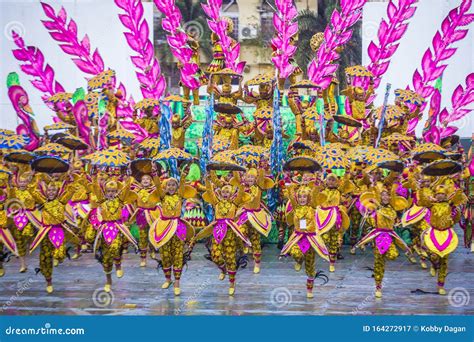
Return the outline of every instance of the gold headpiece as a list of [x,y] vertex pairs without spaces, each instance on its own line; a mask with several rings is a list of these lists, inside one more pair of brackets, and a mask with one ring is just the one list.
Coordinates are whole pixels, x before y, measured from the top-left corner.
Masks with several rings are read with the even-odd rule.
[[232,19],[228,17],[223,17],[224,21],[226,21],[227,25],[227,29],[226,27],[227,33],[232,33],[234,29],[234,24]]
[[254,168],[250,168],[247,173],[247,175],[251,175],[256,176],[258,175],[258,171]]
[[171,178],[167,178],[164,183],[165,185],[165,186],[170,182],[172,181],[176,183],[177,184],[179,184],[178,180],[176,178],[172,177],[169,177]]
[[323,32],[319,32],[312,36],[312,37],[310,41],[310,46],[313,51],[316,52],[324,41],[324,34]]
[[445,195],[449,194],[450,191],[449,187],[448,187],[444,185],[439,185],[435,187],[435,194],[445,194]]
[[118,182],[114,180],[109,180],[111,181],[106,182],[105,187],[106,190],[118,190],[119,186],[118,187]]
[[311,188],[307,186],[303,186],[299,187],[297,191],[297,195],[303,194],[307,194],[307,195],[311,194]]
[[364,91],[365,92],[363,88],[361,87],[355,87],[354,91],[356,95],[364,95]]
[[180,119],[180,115],[178,114],[174,114],[172,117],[172,123],[179,123],[181,118]]

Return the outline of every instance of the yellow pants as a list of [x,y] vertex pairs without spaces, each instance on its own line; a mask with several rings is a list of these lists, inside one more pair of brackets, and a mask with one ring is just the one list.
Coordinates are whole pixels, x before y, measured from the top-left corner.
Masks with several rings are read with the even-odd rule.
[[333,264],[336,262],[337,254],[339,250],[342,236],[342,229],[339,231],[334,227],[325,234],[322,237],[327,247],[328,247],[330,263]]
[[184,251],[185,241],[180,240],[175,234],[165,245],[161,247],[160,252],[162,259],[163,270],[167,279],[171,279],[171,272],[173,271],[175,279],[178,280],[180,279],[182,271],[184,259]]
[[260,263],[262,251],[260,238],[260,234],[251,224],[247,223],[243,225],[242,224],[242,229],[243,233],[247,236],[251,243],[253,252],[253,256],[255,263]]
[[448,269],[448,259],[449,255],[447,255],[443,257],[438,256],[437,254],[431,253],[430,255],[430,259],[432,263],[434,268],[437,270],[438,276],[438,286],[440,287],[444,287],[445,281],[447,275]]
[[305,267],[305,271],[308,278],[314,278],[316,275],[316,254],[313,248],[310,248],[304,255],[301,251],[298,245],[297,244],[292,247],[290,251],[290,255],[294,258],[297,263],[302,264],[303,264],[304,261]]
[[103,269],[106,274],[110,274],[112,272],[114,264],[120,267],[121,266],[122,250],[122,243],[123,237],[121,233],[118,233],[115,239],[110,243],[112,244],[107,244],[103,238],[103,237],[99,238],[101,239],[100,243],[102,248],[102,253],[103,257],[102,262]]
[[389,248],[385,254],[381,255],[378,249],[375,245],[373,246],[374,258],[374,277],[377,289],[381,289],[385,270],[385,264],[386,260],[395,260],[399,254],[397,249],[394,243],[392,242]]
[[140,251],[140,257],[142,258],[146,258],[148,247],[149,239],[148,241],[148,236],[149,226],[147,225],[146,227],[142,228],[139,229],[139,241],[138,243]]
[[34,231],[33,227],[31,223],[29,223],[20,231],[18,228],[14,227],[12,229],[12,233],[16,242],[19,256],[22,257],[26,255],[28,248],[28,244],[34,235]]
[[227,273],[229,276],[229,281],[234,284],[237,266],[237,242],[236,240],[237,238],[234,232],[229,228],[228,229],[226,235],[219,245],[214,238],[212,242],[211,253],[211,257],[213,261],[219,268],[223,273]]
[[46,281],[51,281],[53,272],[53,259],[57,259],[60,262],[62,262],[66,256],[66,240],[59,248],[55,248],[53,244],[52,244],[49,239],[47,235],[41,242],[39,258],[40,258],[40,271],[43,275]]

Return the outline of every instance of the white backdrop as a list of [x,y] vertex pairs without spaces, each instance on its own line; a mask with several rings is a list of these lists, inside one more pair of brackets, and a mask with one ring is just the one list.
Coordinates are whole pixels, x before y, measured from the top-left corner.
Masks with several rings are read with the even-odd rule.
[[[30,77],[20,70],[18,61],[14,58],[11,52],[16,46],[7,33],[13,28],[22,33],[26,44],[37,46],[44,54],[46,63],[50,64],[56,72],[56,80],[62,84],[67,91],[73,92],[77,87],[86,87],[85,74],[81,72],[71,60],[59,47],[39,20],[47,19],[38,0],[0,0],[0,128],[14,129],[17,124],[17,119],[7,95],[6,80],[8,73],[15,72],[19,74],[21,84],[29,94],[30,102],[35,113],[37,122],[40,128],[52,122],[52,111],[45,106],[41,99],[41,93],[29,83]],[[123,35],[124,28],[118,17],[119,9],[112,0],[46,0],[57,12],[63,5],[68,13],[69,18],[73,18],[77,23],[80,40],[86,32],[90,37],[91,49],[98,47],[104,61],[105,67],[116,70],[117,80],[124,83],[129,94],[133,95],[135,99],[141,99],[138,82],[135,76],[135,70],[129,57],[132,53]],[[143,3],[145,10],[145,17],[149,25],[153,24],[153,3]],[[154,31],[150,28],[151,36]]]
[[[412,83],[412,75],[417,68],[421,68],[421,61],[424,51],[432,45],[432,38],[439,29],[444,18],[450,10],[460,4],[461,0],[419,0],[418,8],[406,32],[386,74],[383,78],[378,90],[378,95],[376,101],[377,106],[382,104],[385,91],[386,83],[392,83],[392,93],[389,101],[393,101],[393,89],[404,88]],[[460,84],[464,85],[466,76],[474,71],[474,25],[470,24],[470,31],[463,41],[457,43],[458,51],[449,61],[443,76],[443,107],[451,108],[451,96],[455,88]],[[365,5],[363,16],[363,64],[366,65],[371,62],[366,51],[370,42],[377,34],[377,30],[382,17],[386,17],[386,11],[387,3],[370,2]],[[463,137],[470,137],[474,130],[474,112],[467,119],[457,122],[456,126],[460,127],[459,134]],[[474,12],[474,4],[470,12]]]

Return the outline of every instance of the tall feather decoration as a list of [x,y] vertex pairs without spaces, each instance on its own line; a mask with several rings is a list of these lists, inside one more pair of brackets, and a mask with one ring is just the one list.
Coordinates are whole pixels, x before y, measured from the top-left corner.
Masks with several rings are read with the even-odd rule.
[[210,19],[208,19],[208,25],[211,31],[217,35],[222,48],[225,59],[226,67],[229,68],[238,73],[242,72],[246,62],[237,62],[240,54],[240,44],[238,43],[233,44],[233,40],[228,36],[226,31],[227,27],[227,22],[219,16],[222,5],[222,0],[207,0],[207,4],[202,4],[203,10]]
[[469,108],[474,102],[474,73],[472,73],[466,77],[466,84],[464,88],[461,84],[455,89],[451,98],[452,104],[452,110],[450,111],[446,108],[441,111],[439,118],[440,124],[444,127],[441,131],[441,138],[454,133],[450,133],[449,124],[456,121],[460,120],[464,117],[471,113],[474,109],[473,107]]
[[429,119],[428,123],[426,126],[428,130],[424,134],[425,141],[439,143],[439,140],[457,132],[458,127],[450,125],[453,123],[460,120],[472,112],[474,108],[468,108],[474,101],[474,73],[472,73],[466,77],[466,86],[459,85],[454,91],[451,98],[452,104],[452,109],[451,111],[445,108],[440,112],[440,96],[439,91],[435,90],[434,94],[432,95]]
[[368,47],[368,54],[371,61],[366,68],[374,74],[374,89],[377,89],[380,84],[382,78],[389,66],[392,58],[399,46],[399,42],[404,35],[409,25],[408,20],[413,17],[417,9],[416,6],[417,0],[390,0],[387,7],[387,19],[383,18],[378,29],[378,43],[372,40]]
[[154,49],[153,44],[149,38],[149,27],[147,21],[143,18],[144,10],[141,0],[115,0],[115,4],[125,12],[125,14],[120,14],[119,18],[122,23],[129,31],[124,33],[125,37],[130,48],[138,54],[130,58],[137,69],[136,74],[140,85],[140,89],[144,98],[150,98],[159,99],[164,93],[166,86],[165,78],[161,74],[160,66],[157,59],[154,55]]
[[49,64],[45,64],[45,59],[43,53],[39,48],[32,46],[26,46],[23,38],[19,36],[19,34],[14,31],[12,33],[12,38],[18,49],[12,50],[13,55],[18,61],[23,62],[20,66],[21,69],[24,73],[33,77],[31,81],[32,85],[43,93],[42,99],[44,100],[58,92],[64,92],[64,88],[60,83],[55,80],[55,73],[53,69]]
[[[441,27],[441,32],[438,30],[433,39],[433,44],[432,49],[428,48],[424,54],[421,63],[421,72],[417,69],[414,73],[412,81],[412,88],[427,100],[432,95],[434,91],[433,83],[441,76],[448,65],[443,63],[455,54],[457,48],[451,47],[454,43],[461,40],[466,37],[469,29],[461,29],[474,21],[474,14],[467,13],[471,6],[473,0],[462,0],[461,4],[449,12],[448,16],[443,21]],[[415,118],[410,121],[408,129],[408,133],[413,133],[419,121],[419,118]],[[420,109],[423,110],[425,106]]]
[[77,26],[76,22],[71,18],[68,23],[67,11],[62,7],[56,14],[53,8],[49,5],[43,2],[41,2],[42,7],[45,14],[51,20],[42,20],[43,24],[49,32],[52,38],[59,43],[60,48],[67,54],[73,56],[72,60],[80,70],[89,75],[95,75],[103,71],[104,71],[104,62],[97,48],[91,55],[90,41],[87,34],[79,41]]
[[324,40],[317,53],[317,57],[308,65],[308,78],[312,81],[318,84],[324,89],[330,85],[333,73],[338,69],[338,64],[333,63],[341,57],[337,49],[347,43],[352,38],[352,28],[362,16],[362,9],[367,0],[341,0],[341,12],[335,9],[331,16],[331,20],[324,33]]
[[289,62],[290,58],[296,53],[297,47],[290,42],[291,38],[298,33],[298,24],[295,20],[298,14],[297,10],[292,0],[276,0],[275,5],[277,10],[273,16],[273,22],[276,32],[276,37],[273,38],[271,42],[275,50],[275,54],[272,58],[272,61],[278,71],[279,78],[286,78],[293,73],[296,67]]
[[181,77],[181,82],[187,87],[194,90],[200,86],[200,81],[194,76],[200,67],[196,63],[191,63],[193,51],[188,44],[188,36],[181,24],[182,15],[174,0],[153,0],[159,11],[163,13],[165,17],[162,21],[162,27],[167,33],[167,41],[170,47],[172,53],[177,59],[181,65],[180,69]]

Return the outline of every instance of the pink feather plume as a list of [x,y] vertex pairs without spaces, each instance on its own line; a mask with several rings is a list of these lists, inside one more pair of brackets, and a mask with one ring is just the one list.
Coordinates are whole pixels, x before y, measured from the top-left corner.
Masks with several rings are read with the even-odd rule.
[[181,82],[187,87],[191,89],[197,89],[200,85],[200,81],[195,76],[196,73],[199,67],[197,64],[192,62],[193,51],[188,44],[188,36],[181,25],[182,15],[174,0],[154,0],[154,2],[160,12],[165,16],[162,21],[162,27],[167,33],[167,40],[172,53],[177,59],[181,65],[180,69],[181,77]]
[[[449,12],[448,16],[444,19],[441,26],[441,30],[436,33],[433,39],[433,43],[432,48],[428,48],[424,54],[421,63],[421,71],[416,70],[413,76],[412,89],[427,99],[433,94],[434,88],[432,85],[443,73],[447,66],[446,61],[455,54],[457,49],[452,47],[454,43],[464,39],[468,33],[468,29],[461,29],[474,21],[474,14],[467,13],[471,6],[473,0],[462,0],[461,4]],[[412,133],[415,129],[420,119],[414,117],[409,124],[408,133]]]
[[149,36],[149,27],[147,21],[143,18],[144,10],[141,0],[115,0],[115,4],[126,13],[119,15],[119,19],[128,31],[124,33],[127,42],[131,49],[138,54],[130,58],[137,69],[136,74],[140,84],[140,88],[144,98],[150,98],[159,99],[164,93],[166,86],[166,82],[161,72],[160,66],[154,54],[154,48]]
[[368,48],[368,54],[371,61],[366,68],[374,74],[374,89],[377,89],[380,84],[382,77],[386,72],[390,64],[390,60],[397,50],[399,46],[399,42],[402,38],[407,30],[409,24],[407,21],[413,17],[417,9],[416,6],[417,0],[390,0],[387,7],[387,18],[383,18],[380,24],[377,37],[379,42],[371,41]]
[[298,31],[298,24],[296,20],[298,12],[292,0],[276,0],[275,5],[277,9],[273,16],[273,22],[276,32],[276,37],[272,39],[272,45],[275,50],[275,53],[272,61],[277,69],[280,78],[286,78],[293,73],[296,67],[289,62],[296,52],[296,46],[290,43],[291,39]]
[[220,17],[220,12],[222,5],[222,0],[207,0],[207,4],[202,4],[203,10],[210,19],[208,19],[208,23],[210,30],[218,36],[224,54],[226,67],[227,67],[238,73],[242,72],[246,62],[237,62],[240,54],[240,44],[236,43],[234,44],[232,39],[228,36],[226,31],[227,27],[226,21]]
[[67,11],[62,7],[56,14],[53,8],[49,5],[43,2],[41,2],[42,7],[45,14],[51,20],[42,20],[43,24],[49,32],[52,38],[59,43],[60,48],[67,54],[73,56],[72,60],[80,70],[89,75],[95,75],[104,71],[104,62],[97,48],[92,54],[89,37],[86,35],[79,41],[77,25],[73,19],[68,20]]
[[331,21],[324,33],[324,41],[318,51],[317,59],[315,59],[308,65],[308,76],[310,80],[318,84],[323,88],[327,88],[331,82],[333,73],[338,69],[338,64],[333,63],[341,57],[336,49],[347,43],[352,38],[352,28],[362,16],[362,9],[367,0],[341,0],[341,12],[335,9],[331,17]]
[[32,85],[43,93],[43,100],[44,100],[58,92],[64,92],[63,86],[55,80],[55,73],[53,69],[49,64],[45,64],[45,59],[43,54],[39,48],[32,46],[26,46],[24,41],[14,30],[12,33],[13,41],[19,49],[12,50],[14,57],[21,62],[20,67],[24,73],[33,77],[31,81]]

